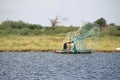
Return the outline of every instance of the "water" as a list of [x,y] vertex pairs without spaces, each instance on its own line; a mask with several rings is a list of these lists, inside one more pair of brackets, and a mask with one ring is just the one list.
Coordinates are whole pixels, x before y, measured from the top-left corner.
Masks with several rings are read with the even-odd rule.
[[120,80],[120,53],[101,53],[83,54],[57,54],[50,52],[51,53],[46,52],[42,53],[43,52],[0,52],[0,80]]

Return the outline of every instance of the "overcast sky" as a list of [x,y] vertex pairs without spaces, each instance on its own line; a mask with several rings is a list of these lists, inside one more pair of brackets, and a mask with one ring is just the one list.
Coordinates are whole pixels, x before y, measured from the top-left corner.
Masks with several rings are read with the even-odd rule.
[[62,21],[61,25],[76,25],[76,26],[80,25],[82,20],[88,22],[93,22],[99,18],[104,17],[107,21],[107,23],[114,23],[118,25],[120,25],[120,0],[0,0],[0,22],[1,22],[8,19],[11,20],[16,20],[14,21],[23,20],[25,22],[36,24],[40,24],[44,26],[49,26],[50,24],[49,18],[55,18],[56,15],[60,16],[62,18],[66,18],[66,20]]

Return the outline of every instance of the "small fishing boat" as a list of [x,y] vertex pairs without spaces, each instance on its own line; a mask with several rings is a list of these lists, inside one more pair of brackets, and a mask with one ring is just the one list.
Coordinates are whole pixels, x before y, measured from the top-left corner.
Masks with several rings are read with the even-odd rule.
[[58,50],[60,51],[55,51],[55,53],[68,54],[89,54],[93,51],[89,50],[83,50],[75,52],[74,51],[74,50],[67,51],[63,50]]

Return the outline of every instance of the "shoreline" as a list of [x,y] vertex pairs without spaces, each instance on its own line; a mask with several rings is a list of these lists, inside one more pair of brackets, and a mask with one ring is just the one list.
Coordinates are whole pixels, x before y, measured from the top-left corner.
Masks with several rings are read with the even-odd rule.
[[[61,50],[59,50],[0,50],[0,52],[57,52]],[[94,52],[120,52],[120,50],[93,50],[95,51],[91,51]]]

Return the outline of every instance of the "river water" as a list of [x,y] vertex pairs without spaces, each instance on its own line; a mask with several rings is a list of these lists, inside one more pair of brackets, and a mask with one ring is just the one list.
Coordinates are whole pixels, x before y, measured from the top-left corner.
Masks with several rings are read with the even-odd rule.
[[0,80],[120,80],[120,53],[101,53],[95,52],[91,54],[58,54],[50,52],[0,52]]

